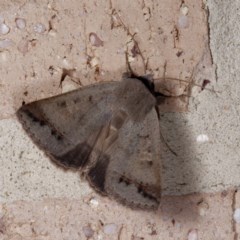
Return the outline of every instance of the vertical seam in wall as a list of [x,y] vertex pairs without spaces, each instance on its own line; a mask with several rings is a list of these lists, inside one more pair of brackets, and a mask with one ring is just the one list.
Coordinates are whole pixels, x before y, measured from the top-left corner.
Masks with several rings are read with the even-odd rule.
[[218,76],[217,71],[218,68],[216,63],[214,61],[213,55],[211,47],[211,34],[210,19],[210,11],[207,5],[206,9],[207,21],[207,25],[208,41],[208,45],[210,54],[211,62],[211,63],[215,65],[215,73],[216,81],[218,80]]
[[238,240],[238,234],[236,230],[236,222],[233,218],[234,212],[236,208],[236,198],[237,190],[234,190],[233,194],[232,205],[232,230],[234,235],[233,236],[233,240]]

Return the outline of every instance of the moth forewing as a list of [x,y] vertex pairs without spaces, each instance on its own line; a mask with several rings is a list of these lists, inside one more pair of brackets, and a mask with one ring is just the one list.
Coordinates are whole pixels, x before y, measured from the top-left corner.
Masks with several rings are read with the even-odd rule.
[[133,208],[156,209],[160,200],[161,188],[160,142],[158,116],[155,109],[156,100],[147,87],[139,79],[129,79],[119,82],[111,82],[89,86],[68,93],[38,101],[23,106],[18,110],[17,115],[24,128],[36,144],[50,156],[55,162],[64,167],[77,169],[85,174],[91,186],[102,194],[114,198],[118,201]]

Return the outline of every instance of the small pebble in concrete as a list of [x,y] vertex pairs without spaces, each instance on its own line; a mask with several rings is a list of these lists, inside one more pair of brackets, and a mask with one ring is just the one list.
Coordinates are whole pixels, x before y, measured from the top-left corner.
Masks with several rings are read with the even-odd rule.
[[76,89],[76,85],[70,80],[66,80],[68,79],[72,79],[71,78],[67,76],[62,84],[62,93],[70,92],[71,91]]
[[91,206],[96,207],[100,204],[99,203],[95,198],[91,198],[93,199],[89,199],[91,200],[89,201]]
[[115,13],[117,12],[113,13],[112,17],[111,21],[112,19],[111,24],[111,28],[119,27],[122,26],[121,20],[117,14]]
[[22,18],[16,18],[15,21],[16,25],[18,29],[24,29],[26,26],[26,20]]
[[186,239],[191,240],[198,240],[198,233],[197,229],[193,229],[191,230],[190,230],[188,234],[188,238]]
[[113,223],[109,224],[108,224],[104,226],[104,233],[110,235],[115,234],[117,230],[117,225]]
[[5,34],[9,33],[10,29],[5,23],[1,23],[0,26],[0,35],[7,35]]
[[0,48],[4,49],[8,49],[7,48],[12,46],[14,44],[12,40],[10,39],[1,39],[0,42]]
[[91,238],[94,234],[94,232],[90,226],[84,226],[82,229],[84,233],[84,234],[87,238]]
[[89,39],[92,46],[94,46],[98,47],[103,46],[103,41],[98,37],[96,33],[91,32],[89,35]]
[[46,27],[41,23],[37,23],[33,28],[34,32],[41,34],[45,32],[46,31]]
[[55,37],[57,34],[56,30],[52,29],[51,29],[48,34],[52,37]]
[[180,10],[182,14],[186,16],[188,13],[189,9],[187,5],[186,4],[182,4]]
[[200,216],[205,216],[206,215],[209,208],[209,207],[208,203],[204,201],[200,201],[198,204],[198,211]]
[[89,64],[90,62],[90,65],[92,68],[98,66],[99,62],[97,58],[95,57],[94,57],[90,60]]
[[236,208],[238,209],[235,209],[233,217],[236,223],[240,223],[240,208]]
[[202,143],[210,141],[209,140],[208,136],[205,134],[201,134],[199,135],[198,135],[196,140],[198,141],[196,142]]
[[67,58],[65,56],[62,61],[64,67],[67,68],[71,68],[71,66]]
[[103,240],[103,236],[99,234],[97,237],[97,240]]
[[178,24],[179,28],[183,29],[188,27],[189,25],[188,17],[183,15],[184,16],[180,16],[178,20]]
[[22,39],[18,44],[18,46],[17,47],[20,52],[23,53],[24,56],[28,51],[28,47],[29,43],[28,40],[24,39]]

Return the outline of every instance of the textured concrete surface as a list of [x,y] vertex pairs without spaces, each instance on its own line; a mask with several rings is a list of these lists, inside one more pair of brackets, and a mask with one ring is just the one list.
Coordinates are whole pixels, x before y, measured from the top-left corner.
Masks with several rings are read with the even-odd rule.
[[[240,56],[239,52],[240,32],[239,1],[206,1],[178,1],[138,1],[113,1],[101,2],[87,1],[8,1],[0,0],[0,145],[0,199],[1,203],[0,216],[0,239],[153,239],[238,239],[240,219],[238,212],[240,205],[239,192],[230,189],[238,187],[240,182],[239,139],[239,97],[240,85],[238,81]],[[161,113],[161,128],[164,139],[177,156],[175,156],[166,148],[163,155],[163,168],[164,197],[161,207],[157,214],[133,211],[120,206],[114,202],[96,195],[75,173],[62,171],[51,164],[49,160],[31,141],[23,131],[14,114],[23,101],[28,102],[57,94],[100,81],[119,80],[126,69],[125,51],[129,52],[129,60],[134,71],[140,74],[151,73],[160,92],[173,96],[190,95],[187,112],[179,113],[187,107],[188,101],[178,101],[173,113]],[[104,42],[98,46],[89,38],[91,32],[95,33]],[[133,49],[137,41],[141,52],[135,56]],[[211,81],[202,92],[200,87],[205,79]],[[184,83],[174,80],[163,81],[163,77],[168,78],[183,79]],[[67,76],[60,87],[60,82],[63,75]],[[188,92],[188,86],[192,86],[192,91]],[[208,5],[209,17],[206,11]],[[188,84],[193,80],[194,84]]]
[[[131,240],[151,239],[155,240],[164,239],[172,239],[177,240],[186,239],[190,240],[205,239],[216,239],[221,240],[234,239],[232,219],[231,208],[233,191],[226,194],[204,195],[196,195],[181,197],[167,197],[163,199],[161,209],[156,213],[141,211],[134,211],[118,205],[105,198],[103,199],[98,196],[93,196],[85,199],[79,203],[79,200],[60,199],[49,199],[31,202],[25,201],[17,201],[8,204],[2,209],[3,213],[2,222],[0,222],[0,236],[6,235],[6,239],[39,239],[43,240],[48,239],[70,239],[74,240],[83,239],[108,239]],[[218,210],[221,205],[221,211]]]

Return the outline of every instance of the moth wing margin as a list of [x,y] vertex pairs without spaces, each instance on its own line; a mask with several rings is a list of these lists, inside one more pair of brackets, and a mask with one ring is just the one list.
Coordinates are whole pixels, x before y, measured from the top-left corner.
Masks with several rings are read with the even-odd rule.
[[57,163],[66,167],[78,168],[84,165],[88,159],[88,157],[94,147],[94,144],[101,128],[109,122],[111,118],[113,107],[115,104],[116,98],[114,93],[119,87],[120,82],[109,82],[100,84],[92,85],[60,95],[30,103],[22,106],[17,112],[17,116],[25,130],[35,143],[43,150]]

